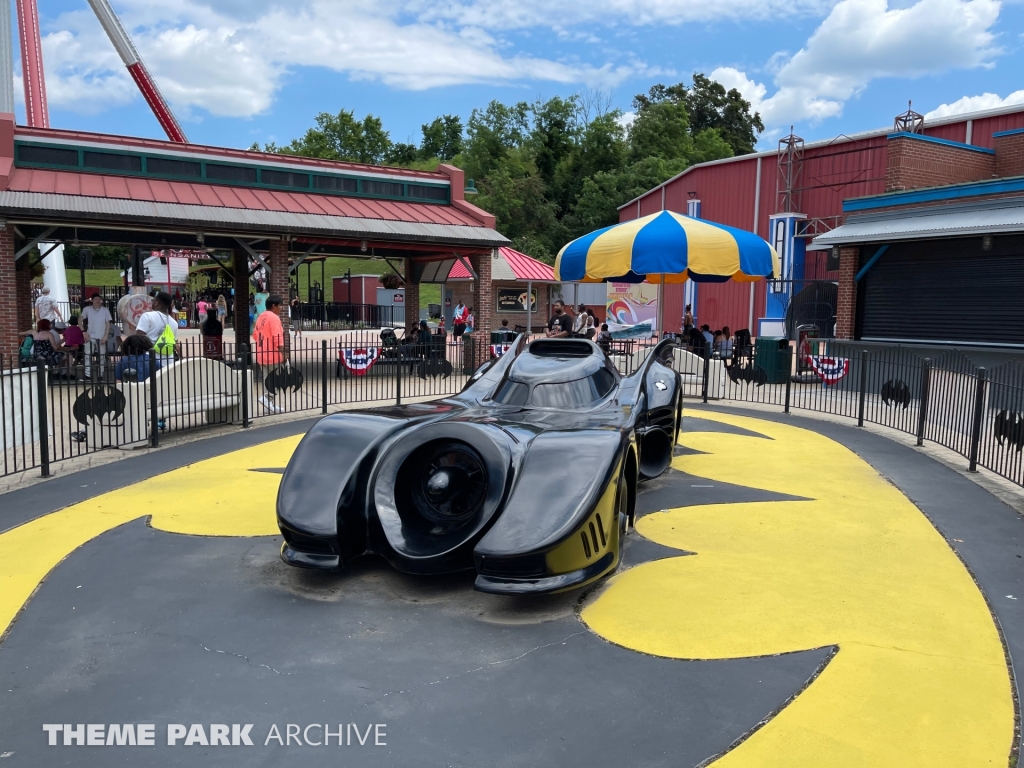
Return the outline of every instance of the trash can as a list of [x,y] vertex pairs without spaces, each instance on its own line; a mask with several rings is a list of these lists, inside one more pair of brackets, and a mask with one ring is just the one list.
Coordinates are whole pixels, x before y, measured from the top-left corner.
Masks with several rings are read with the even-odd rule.
[[784,383],[790,374],[790,364],[789,341],[784,337],[758,337],[756,340],[754,365],[765,371],[767,383]]
[[470,375],[475,372],[476,368],[476,343],[475,334],[464,334],[462,338],[463,372],[466,375]]
[[441,315],[441,305],[438,303],[429,303],[428,306],[428,316],[432,318],[439,318]]

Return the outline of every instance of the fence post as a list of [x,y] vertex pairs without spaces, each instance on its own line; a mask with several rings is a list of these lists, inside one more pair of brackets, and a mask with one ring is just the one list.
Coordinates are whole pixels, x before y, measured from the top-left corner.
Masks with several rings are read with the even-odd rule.
[[48,434],[47,373],[45,365],[40,364],[37,368],[37,399],[40,457],[41,477],[50,477],[50,464]]
[[157,373],[157,358],[155,349],[149,349],[149,368],[150,374],[148,378],[150,399],[150,441],[151,447],[155,448],[159,446],[158,398],[156,371]]
[[922,364],[922,389],[919,407],[919,415],[916,446],[923,446],[925,428],[928,412],[930,383],[931,363],[931,359],[925,359]]
[[711,351],[710,344],[704,344],[704,363],[703,372],[702,395],[702,400],[704,404],[708,403],[709,381],[710,355]]
[[249,385],[248,345],[243,342],[238,344],[237,348],[240,359],[242,378],[242,427],[247,429],[250,425],[250,405],[249,398],[250,392]]
[[403,356],[401,351],[401,347],[400,343],[397,352],[396,377],[396,405],[401,405],[401,376],[403,364]]
[[787,371],[785,393],[785,402],[784,413],[789,414],[791,406],[791,389],[793,365],[793,360],[794,348],[791,346],[787,346],[788,352]]
[[328,342],[325,338],[322,342],[321,380],[322,390],[321,394],[322,398],[322,414],[326,415],[328,408]]
[[969,472],[977,472],[977,463],[981,436],[985,394],[987,378],[987,369],[979,368],[977,372],[977,383],[975,397],[972,434],[969,462]]
[[867,350],[861,350],[861,364],[859,390],[858,421],[858,427],[864,427],[864,422],[865,405],[867,382],[867,371],[869,354]]

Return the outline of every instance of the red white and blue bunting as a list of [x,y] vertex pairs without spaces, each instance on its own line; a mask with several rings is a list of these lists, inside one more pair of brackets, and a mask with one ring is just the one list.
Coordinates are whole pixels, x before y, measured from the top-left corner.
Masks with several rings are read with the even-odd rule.
[[355,376],[364,376],[377,360],[380,352],[379,348],[361,348],[347,349],[341,350],[339,359],[344,366],[349,371]]
[[491,353],[492,357],[496,358],[500,358],[504,354],[509,351],[512,346],[511,344],[490,344]]
[[849,359],[845,358],[808,355],[803,358],[825,384],[835,384],[849,373]]

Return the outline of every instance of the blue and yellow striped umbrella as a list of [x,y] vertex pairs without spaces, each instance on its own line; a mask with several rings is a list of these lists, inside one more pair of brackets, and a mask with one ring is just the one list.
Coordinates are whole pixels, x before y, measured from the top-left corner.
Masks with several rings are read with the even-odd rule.
[[692,218],[670,211],[661,212],[601,229],[570,242],[559,251],[554,270],[556,280],[576,282],[631,282],[680,283],[690,279],[697,282],[756,281],[760,278],[780,278],[780,264],[778,254],[765,240],[750,232],[699,219]]

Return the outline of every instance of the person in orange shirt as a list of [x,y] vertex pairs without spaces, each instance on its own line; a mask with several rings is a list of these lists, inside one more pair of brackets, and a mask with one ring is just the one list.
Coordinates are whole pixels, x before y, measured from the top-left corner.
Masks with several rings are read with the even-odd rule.
[[[253,327],[253,348],[255,352],[255,360],[260,369],[260,376],[264,381],[270,373],[288,363],[287,340],[280,317],[284,307],[283,298],[274,294],[266,299],[266,311],[260,313]],[[273,413],[283,412],[274,402],[274,393],[267,392],[257,400],[268,410]]]

